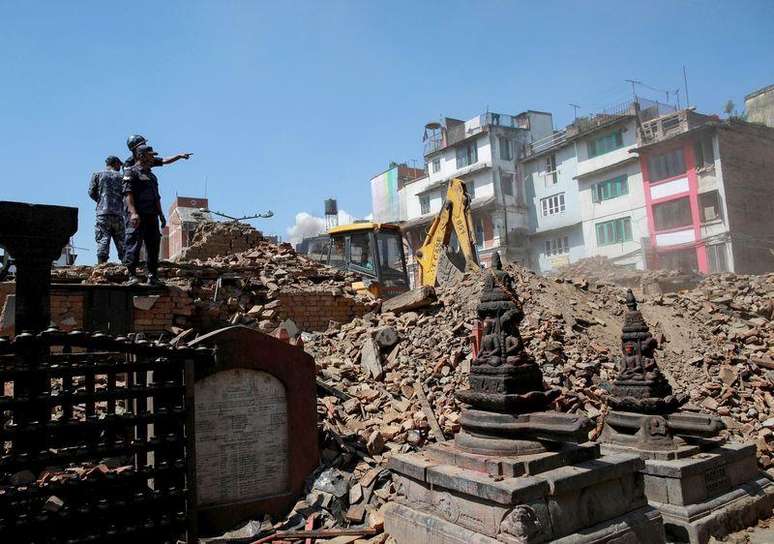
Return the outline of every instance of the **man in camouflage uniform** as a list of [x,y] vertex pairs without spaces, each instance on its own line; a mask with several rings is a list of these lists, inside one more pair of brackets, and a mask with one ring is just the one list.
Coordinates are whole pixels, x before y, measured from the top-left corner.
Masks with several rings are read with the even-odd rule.
[[97,245],[97,256],[99,264],[106,263],[109,257],[111,238],[114,243],[117,251],[119,260],[123,260],[124,255],[125,225],[126,217],[122,186],[121,162],[116,156],[109,156],[106,160],[106,169],[92,174],[89,189],[89,196],[97,203],[96,210],[95,238]]
[[[138,159],[136,151],[142,145],[149,145],[145,137],[136,134],[130,136],[127,140],[127,146],[131,153],[131,155],[124,161],[123,165],[125,169],[129,168],[135,165]],[[181,159],[187,160],[191,157],[192,153],[182,153],[163,158],[155,155],[151,167],[157,167],[171,164]]]

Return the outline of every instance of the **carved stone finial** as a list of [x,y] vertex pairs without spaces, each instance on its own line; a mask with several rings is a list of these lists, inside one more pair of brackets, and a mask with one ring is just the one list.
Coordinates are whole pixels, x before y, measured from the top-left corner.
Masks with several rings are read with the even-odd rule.
[[683,395],[674,396],[670,385],[656,363],[655,354],[658,343],[651,333],[647,323],[638,308],[637,301],[631,289],[627,289],[625,300],[628,309],[624,316],[622,331],[622,355],[618,363],[618,373],[611,387],[611,404],[614,408],[646,413],[663,413],[673,411],[688,399]]
[[636,298],[633,293],[632,289],[628,288],[626,295],[626,304],[630,311],[636,311],[638,307]]
[[484,329],[479,351],[472,363],[469,379],[471,389],[461,392],[465,402],[478,408],[507,411],[514,408],[521,401],[526,405],[543,407],[549,403],[545,397],[542,374],[535,360],[525,351],[519,328],[524,315],[510,276],[501,269],[501,264],[496,253],[492,268],[487,272],[477,312],[478,318]]
[[492,268],[496,270],[502,270],[502,263],[501,258],[499,252],[495,252],[492,261]]

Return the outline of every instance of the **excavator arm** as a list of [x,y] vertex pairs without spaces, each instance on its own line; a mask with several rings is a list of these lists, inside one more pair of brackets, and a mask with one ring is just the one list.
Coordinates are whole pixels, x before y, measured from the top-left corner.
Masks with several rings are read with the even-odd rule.
[[431,225],[423,243],[416,253],[417,260],[420,267],[420,284],[424,286],[434,286],[439,278],[439,269],[444,259],[448,260],[446,254],[452,231],[455,232],[465,260],[465,270],[479,269],[470,209],[470,201],[465,184],[461,179],[454,178],[449,183],[445,202],[440,212]]

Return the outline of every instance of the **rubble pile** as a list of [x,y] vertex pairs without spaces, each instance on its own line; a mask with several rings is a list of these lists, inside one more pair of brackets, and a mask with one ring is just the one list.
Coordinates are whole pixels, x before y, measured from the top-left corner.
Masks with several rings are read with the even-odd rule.
[[[370,313],[347,324],[306,338],[305,348],[316,358],[321,380],[327,385],[327,394],[320,394],[318,409],[325,440],[324,463],[344,469],[353,460],[357,462],[353,481],[366,472],[365,467],[380,468],[387,454],[415,450],[429,440],[446,440],[459,428],[460,406],[453,395],[463,384],[470,366],[474,309],[480,290],[480,273],[470,273],[459,282],[437,290],[437,302],[423,308],[401,313]],[[774,312],[774,275],[755,277],[727,275],[707,277],[695,290],[646,297],[641,308],[659,344],[658,360],[676,389],[690,394],[687,410],[721,415],[729,430],[724,432],[742,441],[757,441],[761,466],[771,467],[774,448],[774,397],[771,391],[774,380],[774,328],[770,321]],[[618,357],[626,291],[619,286],[580,279],[544,278],[512,265],[508,267],[524,305],[525,318],[520,329],[528,352],[538,360],[547,385],[562,389],[556,407],[562,411],[582,413],[597,420],[597,434],[607,410],[608,393],[600,384],[613,378]]]
[[706,277],[695,290],[655,297],[649,302],[672,320],[684,320],[672,333],[675,350],[683,351],[682,369],[673,360],[671,366],[672,378],[681,390],[688,392],[694,405],[708,412],[721,416],[731,433],[746,441],[753,441],[757,444],[759,462],[765,468],[772,467],[774,455],[774,325],[774,274],[755,276],[721,274]]
[[176,260],[182,262],[197,260],[202,260],[215,257],[241,253],[257,246],[263,239],[262,233],[248,224],[236,222],[223,223],[219,222],[204,222],[198,224],[193,234],[189,247],[184,248]]
[[614,264],[605,256],[595,256],[582,259],[559,269],[556,276],[569,280],[581,278],[590,281],[612,283],[621,287],[640,288],[645,294],[657,294],[665,292],[673,292],[683,289],[693,289],[701,280],[701,276],[694,273],[675,270],[638,270],[634,268]]

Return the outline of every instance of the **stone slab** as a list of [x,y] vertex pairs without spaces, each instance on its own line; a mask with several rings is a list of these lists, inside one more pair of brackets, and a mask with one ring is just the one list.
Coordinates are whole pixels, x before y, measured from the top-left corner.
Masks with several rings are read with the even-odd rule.
[[426,450],[427,454],[440,463],[452,465],[489,474],[493,476],[514,477],[525,475],[536,475],[558,467],[593,459],[599,456],[599,445],[592,442],[577,445],[569,444],[559,447],[554,451],[515,457],[502,457],[470,453],[462,451],[449,442],[430,445]]
[[591,486],[596,482],[614,479],[641,470],[645,463],[637,455],[629,454],[616,454],[560,468],[547,472],[543,476],[550,484],[552,494],[562,493],[568,490]]
[[[285,421],[284,441],[275,433],[273,440],[276,445],[286,443],[286,447],[270,452],[263,448],[264,455],[261,462],[232,465],[232,478],[244,471],[238,479],[245,482],[254,480],[262,491],[258,496],[244,488],[245,493],[212,502],[208,501],[207,492],[203,496],[197,491],[198,500],[205,499],[204,504],[197,504],[199,527],[202,534],[218,534],[260,514],[278,514],[286,512],[303,492],[306,477],[318,466],[319,459],[316,402],[315,360],[301,348],[243,326],[234,326],[211,332],[188,344],[192,347],[203,346],[216,349],[216,356],[212,365],[195,367],[195,382],[201,383],[214,376],[236,370],[258,371],[269,375],[276,380],[271,390],[278,390],[280,383],[284,391],[286,409],[283,416],[276,401],[263,407],[260,418],[276,418],[275,424]],[[261,472],[269,465],[284,471],[285,475],[254,478],[250,471]],[[244,441],[240,446],[247,455],[257,450]],[[194,449],[197,467],[208,460],[198,458],[198,452]],[[273,483],[268,488],[258,480]],[[254,427],[243,421],[246,429]],[[200,419],[195,415],[197,427]]]
[[[493,538],[462,527],[434,515],[423,512],[394,501],[385,507],[385,531],[400,544],[432,543],[437,544],[501,544],[505,542],[516,543],[521,542],[511,537]],[[556,544],[664,544],[664,531],[660,515],[657,510],[647,507],[638,510],[561,538],[550,541]],[[538,534],[527,540],[520,540],[524,544],[539,544],[547,542],[545,535]]]
[[277,378],[266,372],[247,369],[233,369],[213,374],[195,384],[196,446],[196,466],[198,501],[200,506],[252,500],[288,492],[288,459],[287,400],[284,386]]
[[711,537],[721,538],[729,533],[753,526],[761,519],[771,516],[774,505],[774,484],[766,475],[738,486],[726,493],[704,502],[687,506],[659,503],[651,500],[651,505],[661,510],[667,535],[676,540],[693,544],[707,544]]

